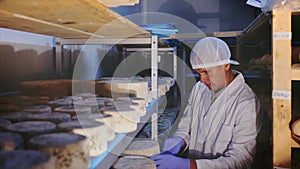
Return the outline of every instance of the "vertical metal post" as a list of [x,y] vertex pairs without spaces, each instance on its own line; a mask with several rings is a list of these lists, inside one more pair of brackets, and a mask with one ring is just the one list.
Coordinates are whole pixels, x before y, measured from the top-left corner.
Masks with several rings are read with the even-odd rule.
[[182,90],[184,90],[180,92],[182,92],[181,99],[186,100],[186,87],[187,89],[186,84],[186,79],[185,79],[187,75],[186,74],[186,64],[187,66],[186,62],[187,58],[186,60],[186,50],[187,49],[183,48],[183,54],[182,52],[183,57],[182,72],[182,87],[183,85]]
[[156,36],[152,36],[151,41],[151,81],[152,97],[154,101],[155,99],[155,111],[152,116],[151,119],[152,125],[152,134],[151,139],[155,140],[156,142],[158,139],[158,130],[157,126],[158,126],[157,122],[158,112],[158,104],[157,100],[158,96],[158,86],[157,82],[158,72],[158,37]]
[[62,65],[63,67],[62,62],[63,48],[63,44],[60,43],[62,42],[57,42],[56,40],[56,56],[55,60],[56,64],[56,73],[58,76],[62,76],[63,72]]
[[[177,81],[177,75],[178,77],[177,72],[177,47],[175,47],[177,46],[173,47],[173,77],[175,81],[176,83]],[[179,105],[177,103],[178,101],[178,95],[177,91],[178,93],[176,86],[174,89],[174,107]]]

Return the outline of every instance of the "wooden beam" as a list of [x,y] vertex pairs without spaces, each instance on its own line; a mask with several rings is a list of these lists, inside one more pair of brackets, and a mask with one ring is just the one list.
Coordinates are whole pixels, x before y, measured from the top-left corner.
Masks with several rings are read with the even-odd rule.
[[291,57],[291,11],[280,8],[273,10],[273,21],[272,34],[273,38],[272,42],[273,68],[273,120],[273,167],[284,167],[289,168],[291,165],[291,142],[289,141],[291,137],[291,132],[289,128],[289,123],[291,119]]
[[150,37],[150,33],[129,20],[114,12],[101,3],[96,0],[66,0],[62,1],[58,0],[21,0],[23,1],[15,0],[0,0],[0,27],[42,34],[64,38],[83,38],[87,39],[91,37],[99,38],[114,37],[116,38],[121,37]]

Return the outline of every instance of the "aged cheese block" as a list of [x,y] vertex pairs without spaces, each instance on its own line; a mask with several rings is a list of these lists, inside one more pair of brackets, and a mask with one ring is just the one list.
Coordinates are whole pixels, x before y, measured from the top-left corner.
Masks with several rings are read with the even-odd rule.
[[51,107],[50,106],[42,105],[35,105],[37,106],[28,107],[22,110],[25,112],[36,113],[51,113],[52,111]]
[[87,139],[85,136],[71,133],[54,133],[50,134],[46,134],[34,137],[30,141],[32,148],[45,152],[55,159],[55,167],[52,169],[85,169],[89,168],[90,161],[89,152],[89,144]]
[[134,139],[131,143],[123,153],[124,156],[129,155],[146,156],[146,157],[149,156],[155,155],[160,153],[159,143],[156,141],[149,139]]
[[12,122],[13,123],[26,121],[30,120],[30,119],[32,115],[32,113],[26,112],[13,112],[6,115],[2,116],[1,117],[1,118],[6,119]]
[[126,97],[131,96],[138,97],[146,99],[147,98],[148,90],[148,83],[147,81],[131,80],[126,79],[122,80],[123,79],[118,79],[116,80],[113,79],[109,80],[101,80],[96,82],[95,87],[96,92],[99,96],[106,97],[110,97],[116,100],[119,97]]
[[24,146],[23,140],[22,136],[16,133],[10,132],[0,132],[0,149],[1,151],[6,150],[11,150],[22,149]]
[[63,96],[67,96],[72,94],[72,80],[70,79],[54,79],[52,80],[47,80],[29,81],[25,81],[20,83],[20,91],[22,95],[35,96],[45,96],[54,97]]
[[55,165],[54,159],[49,155],[46,153],[40,151],[32,150],[14,150],[12,151],[0,151],[0,158],[1,160],[0,165],[1,169],[53,169]]
[[297,135],[295,136],[300,136],[300,119],[296,120],[295,122],[293,122],[292,126],[292,130],[293,134]]
[[33,115],[29,118],[33,121],[37,120],[38,121],[49,121],[54,123],[57,124],[64,122],[67,122],[71,120],[71,116],[69,114],[65,113],[58,113],[52,112],[54,113],[47,113],[35,114],[31,114]]
[[141,117],[142,116],[146,115],[146,107],[145,102],[147,101],[143,98],[133,97],[119,97],[118,100],[122,101],[126,101],[131,102],[137,104],[136,106],[134,105],[130,106],[136,108],[140,113]]
[[100,101],[92,100],[94,101],[88,100],[82,100],[84,101],[79,101],[73,102],[74,106],[79,107],[87,107],[91,108],[92,113],[99,112],[100,109],[105,106],[105,103]]
[[114,134],[116,123],[116,122],[112,115],[99,113],[95,113],[93,114],[87,114],[89,115],[81,114],[76,115],[78,116],[74,116],[73,115],[72,120],[80,120],[78,121],[85,120],[93,120],[101,122],[108,126],[108,131],[106,132],[111,133],[108,136],[108,141],[110,141],[114,139],[115,137],[115,132]]
[[57,112],[61,112],[71,114],[69,115],[73,116],[77,114],[89,114],[91,113],[91,109],[90,107],[86,107],[76,106],[71,105],[67,106],[61,106],[54,109],[56,113]]
[[45,121],[27,121],[25,122],[21,122],[15,123],[6,127],[7,130],[21,134],[25,140],[29,139],[34,136],[42,134],[51,132],[55,130],[56,126],[54,123]]
[[100,155],[107,150],[107,144],[109,139],[107,139],[112,137],[111,135],[112,133],[108,126],[107,126],[103,123],[91,120],[77,120],[79,121],[75,121],[60,123],[58,126],[59,129],[66,132],[71,132],[77,134],[85,135],[88,139],[90,144],[90,156],[96,156]]
[[5,119],[0,119],[0,131],[6,130],[5,129],[6,127],[12,124],[11,123],[9,120]]
[[126,156],[119,158],[115,164],[113,165],[113,169],[156,169],[156,163],[151,159],[146,157],[138,156]]
[[125,133],[135,131],[137,128],[137,123],[138,123],[140,119],[139,112],[135,111],[134,109],[126,108],[118,108],[118,109],[114,107],[105,107],[101,109],[101,112],[104,114],[108,114],[113,116],[113,117],[116,122],[115,131],[117,133]]

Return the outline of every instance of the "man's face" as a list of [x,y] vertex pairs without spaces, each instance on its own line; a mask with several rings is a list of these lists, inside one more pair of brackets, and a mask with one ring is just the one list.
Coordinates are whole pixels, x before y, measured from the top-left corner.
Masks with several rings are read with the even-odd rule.
[[217,91],[225,87],[226,85],[225,67],[226,66],[223,65],[214,67],[207,68],[203,68],[195,69],[195,70],[200,76],[200,81],[204,83],[209,89],[213,91]]

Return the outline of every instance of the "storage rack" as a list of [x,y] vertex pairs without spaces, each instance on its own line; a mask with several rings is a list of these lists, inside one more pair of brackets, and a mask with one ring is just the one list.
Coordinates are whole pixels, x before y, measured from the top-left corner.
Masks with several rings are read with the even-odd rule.
[[272,29],[272,42],[273,50],[272,48],[273,62],[273,89],[272,93],[273,103],[273,168],[283,167],[290,168],[291,166],[291,148],[300,148],[300,145],[294,141],[291,137],[291,131],[289,127],[289,122],[290,124],[292,113],[291,115],[292,110],[291,106],[292,102],[291,97],[291,91],[292,81],[300,81],[300,69],[296,65],[292,65],[291,59],[292,21],[291,17],[294,12],[296,14],[297,11],[293,11],[286,6],[273,10]]
[[113,44],[111,45],[122,44],[151,45],[151,75],[152,99],[154,100],[147,108],[147,114],[141,118],[142,122],[138,124],[138,129],[133,132],[125,134],[118,134],[116,138],[109,144],[108,151],[98,157],[93,158],[91,162],[91,168],[109,168],[117,158],[130,143],[137,133],[148,120],[152,117],[152,139],[157,140],[157,120],[158,108],[160,101],[158,97],[157,83],[158,67],[158,37],[151,34],[125,18],[112,11],[97,0],[71,0],[63,1],[55,0],[51,1],[43,0],[26,0],[22,1],[14,0],[4,0],[0,2],[0,27],[47,35],[57,37],[55,43],[56,51],[55,64],[57,74],[62,73],[62,53],[64,45]]

